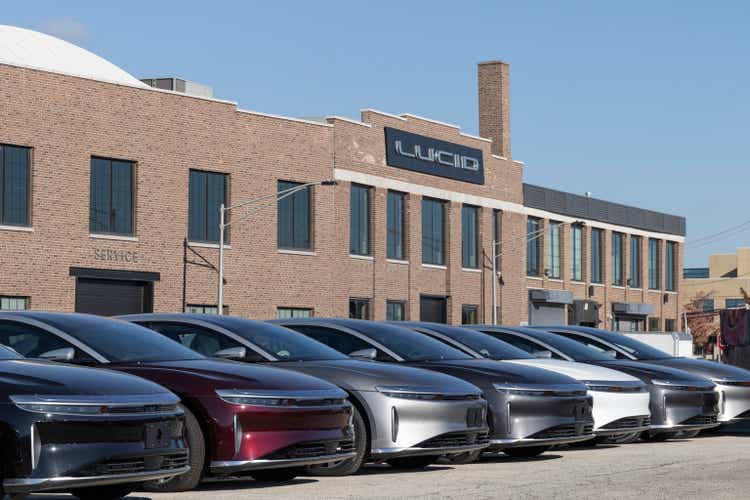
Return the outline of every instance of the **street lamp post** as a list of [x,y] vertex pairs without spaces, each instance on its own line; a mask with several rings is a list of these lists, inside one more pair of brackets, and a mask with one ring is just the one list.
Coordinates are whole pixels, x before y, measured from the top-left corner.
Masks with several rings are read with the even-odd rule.
[[[334,180],[324,180],[320,181],[303,184],[268,195],[237,203],[233,205],[227,206],[223,203],[219,206],[219,257],[218,272],[217,313],[223,316],[223,297],[224,275],[224,245],[226,228],[235,223],[244,221],[257,211],[305,189],[315,186],[333,186],[338,183]],[[251,206],[238,220],[227,222],[226,218],[229,211],[246,206]]]

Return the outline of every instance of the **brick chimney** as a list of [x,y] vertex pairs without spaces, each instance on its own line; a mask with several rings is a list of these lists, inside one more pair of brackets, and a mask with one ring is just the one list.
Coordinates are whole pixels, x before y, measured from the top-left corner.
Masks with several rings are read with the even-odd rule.
[[479,136],[492,140],[492,153],[509,158],[511,157],[510,134],[509,64],[501,61],[489,61],[478,64],[478,92],[479,114]]

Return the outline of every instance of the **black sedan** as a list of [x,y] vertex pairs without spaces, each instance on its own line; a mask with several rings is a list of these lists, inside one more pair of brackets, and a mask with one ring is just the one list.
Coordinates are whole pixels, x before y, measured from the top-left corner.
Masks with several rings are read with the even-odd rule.
[[14,351],[1,347],[0,353],[0,495],[22,496],[33,492],[56,491],[68,492],[83,499],[110,499],[121,498],[138,487],[141,482],[172,477],[189,471],[188,454],[183,436],[184,415],[178,407],[179,398],[157,384],[129,375],[105,370],[63,365],[49,362],[24,359]]
[[512,456],[533,456],[542,453],[553,445],[592,439],[593,433],[592,403],[585,386],[572,378],[534,367],[474,358],[436,340],[403,327],[361,320],[307,318],[274,321],[309,336],[345,354],[441,372],[465,380],[482,389],[489,406],[488,422],[490,429],[490,450],[503,452]]

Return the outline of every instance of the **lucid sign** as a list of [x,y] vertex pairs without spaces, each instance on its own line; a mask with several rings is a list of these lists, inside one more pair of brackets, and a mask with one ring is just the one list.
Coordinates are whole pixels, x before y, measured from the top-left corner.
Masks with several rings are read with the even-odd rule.
[[420,135],[391,128],[385,127],[386,159],[388,165],[432,175],[439,176],[476,184],[484,184],[483,155],[481,150]]

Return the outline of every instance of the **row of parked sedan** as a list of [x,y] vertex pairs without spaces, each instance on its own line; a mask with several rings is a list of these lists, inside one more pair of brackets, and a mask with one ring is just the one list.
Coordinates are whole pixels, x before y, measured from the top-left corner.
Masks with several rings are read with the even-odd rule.
[[179,314],[145,314],[112,319],[76,314],[20,312],[0,314],[0,385],[0,495],[22,496],[37,491],[66,491],[84,499],[119,498],[138,488],[164,492],[191,490],[207,477],[248,475],[259,481],[284,481],[301,474],[342,475],[355,473],[365,462],[385,462],[396,468],[423,468],[444,456],[456,463],[471,463],[483,453],[502,452],[512,457],[533,457],[557,445],[611,441],[620,443],[686,437],[736,419],[750,417],[750,371],[701,360],[676,358],[623,335],[591,328],[565,326],[537,328],[486,326],[457,327],[419,322],[378,323],[360,320],[305,318],[263,322],[228,316]]

